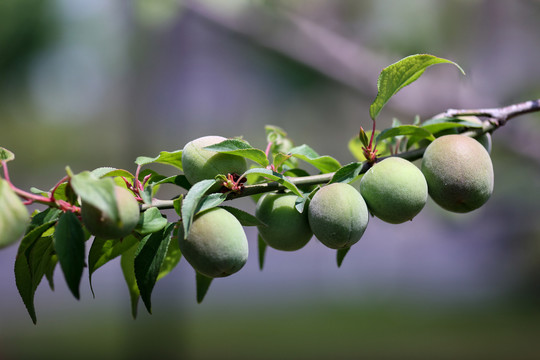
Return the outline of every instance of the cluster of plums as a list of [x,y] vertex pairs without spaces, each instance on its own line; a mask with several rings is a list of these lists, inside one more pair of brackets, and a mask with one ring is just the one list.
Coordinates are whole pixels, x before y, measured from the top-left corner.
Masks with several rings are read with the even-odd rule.
[[[287,192],[266,193],[258,199],[255,215],[264,225],[257,226],[260,236],[269,247],[284,251],[293,251],[304,247],[314,235],[325,246],[334,249],[346,249],[359,241],[367,227],[370,213],[388,223],[397,224],[412,220],[423,208],[429,195],[437,204],[448,211],[464,213],[477,209],[487,201],[493,191],[493,170],[489,153],[479,141],[466,136],[453,134],[439,137],[426,148],[420,169],[412,163],[400,157],[389,157],[377,162],[353,185],[345,183],[332,183],[321,187],[314,195],[302,213],[295,208],[297,196]],[[223,208],[216,207],[199,213],[194,218],[188,236],[184,237],[180,225],[178,239],[182,254],[195,270],[202,274],[213,278],[231,275],[243,267],[248,258],[248,242],[242,226],[236,217]],[[226,139],[218,136],[207,136],[189,142],[183,149],[182,160],[185,177],[192,184],[205,179],[213,179],[217,174],[242,173],[249,167],[243,157],[206,150],[204,147],[221,142]],[[122,226],[107,223],[107,219],[100,218],[97,208],[82,204],[82,218],[90,232],[102,236],[122,237],[131,232],[137,223],[139,214],[138,206],[130,194],[119,189],[116,193]]]

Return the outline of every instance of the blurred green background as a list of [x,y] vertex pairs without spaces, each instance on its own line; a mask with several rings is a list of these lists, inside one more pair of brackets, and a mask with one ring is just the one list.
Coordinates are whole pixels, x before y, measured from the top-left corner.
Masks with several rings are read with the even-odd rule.
[[[23,188],[49,188],[64,175],[67,164],[76,172],[106,165],[134,171],[134,158],[182,148],[187,141],[203,135],[242,136],[259,149],[265,146],[264,124],[283,126],[298,146],[306,142],[321,154],[333,155],[344,164],[354,160],[346,145],[361,127],[371,127],[367,108],[376,95],[376,80],[382,68],[413,53],[429,53],[456,61],[468,72],[464,78],[454,67],[439,65],[394,97],[381,114],[379,128],[388,126],[394,116],[409,124],[418,113],[423,119],[450,108],[496,107],[540,97],[538,63],[540,59],[540,1],[317,0],[183,0],[1,0],[0,5],[0,144],[17,154],[9,169],[13,182]],[[0,251],[0,359],[85,358],[240,359],[403,359],[536,359],[540,358],[540,130],[540,117],[536,114],[518,117],[494,135],[495,192],[486,206],[466,216],[446,213],[430,202],[413,222],[395,226],[372,219],[364,237],[350,252],[339,270],[333,253],[314,240],[295,254],[268,249],[265,270],[259,271],[256,256],[256,231],[247,229],[252,254],[244,270],[229,278],[214,281],[204,302],[196,305],[194,272],[184,261],[155,287],[152,316],[140,306],[138,320],[131,319],[128,294],[117,260],[94,273],[95,300],[83,280],[81,301],[74,300],[57,270],[55,292],[42,283],[36,292],[37,326],[33,326],[14,285],[13,266],[16,247]],[[255,204],[244,199],[235,205],[253,212]]]

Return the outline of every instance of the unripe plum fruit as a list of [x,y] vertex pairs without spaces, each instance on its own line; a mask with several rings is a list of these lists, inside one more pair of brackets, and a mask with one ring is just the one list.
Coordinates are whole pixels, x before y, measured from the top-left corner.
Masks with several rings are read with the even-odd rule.
[[369,214],[365,201],[357,190],[351,185],[344,183],[332,183],[321,188],[313,197],[308,206],[308,217],[310,226],[316,238],[327,247],[334,249],[348,248],[360,240],[367,227],[369,219]]
[[228,139],[220,136],[205,136],[187,143],[183,149],[182,156],[182,165],[184,173],[187,179],[192,185],[202,180],[209,179],[213,179],[216,175],[221,174],[235,173],[240,174],[244,173],[247,169],[247,163],[244,157],[207,150],[203,148],[218,143]]
[[87,202],[82,201],[81,208],[81,215],[83,223],[91,234],[102,239],[120,239],[130,234],[135,228],[139,221],[140,213],[139,205],[132,193],[128,190],[119,186],[115,186],[115,194],[116,206],[118,210],[119,221],[117,222],[101,210]]
[[306,212],[300,213],[295,207],[297,196],[293,194],[283,193],[267,193],[260,198],[257,204],[256,211],[256,217],[267,226],[259,225],[258,228],[259,233],[263,240],[272,248],[285,251],[292,251],[299,250],[307,244],[313,235],[309,225]]
[[230,213],[224,209],[217,207],[201,212],[195,216],[188,235],[184,240],[182,224],[180,222],[179,233],[179,246],[182,254],[193,268],[200,273],[211,278],[221,277],[225,277],[237,272],[245,265],[248,257],[248,243],[246,235],[240,222]]
[[439,205],[446,210],[459,213],[466,213],[481,207],[491,196],[494,184],[494,176],[492,162],[486,149],[477,141],[469,137],[461,135],[448,135],[437,138],[426,148],[422,163],[422,170],[427,181],[431,198]]
[[414,164],[400,157],[389,157],[373,165],[363,176],[360,185],[360,191],[366,202],[371,213],[383,221],[394,224],[398,224],[412,219],[424,208],[428,195],[428,189],[426,181],[421,171]]
[[9,183],[5,180],[0,178],[0,249],[8,246],[14,243],[21,238],[24,234],[30,218],[27,209],[19,198],[10,187]]

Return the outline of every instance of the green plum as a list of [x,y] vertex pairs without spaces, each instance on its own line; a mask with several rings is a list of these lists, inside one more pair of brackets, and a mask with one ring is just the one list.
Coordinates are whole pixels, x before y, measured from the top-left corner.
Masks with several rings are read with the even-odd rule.
[[183,224],[179,223],[179,246],[182,254],[193,268],[198,272],[211,278],[224,277],[234,274],[242,268],[247,261],[248,255],[248,243],[246,235],[240,222],[230,213],[224,209],[216,207],[202,212],[195,216],[188,235],[184,240]]
[[83,223],[91,234],[102,239],[120,239],[130,234],[135,228],[139,221],[140,213],[139,203],[137,202],[132,193],[128,190],[118,186],[114,187],[116,204],[118,211],[118,221],[116,221],[108,214],[87,202],[83,201],[81,205],[81,215]]
[[488,152],[479,142],[469,137],[461,135],[446,135],[436,139],[426,148],[422,164],[422,171],[427,181],[431,198],[440,206],[449,211],[460,213],[465,213],[477,209],[487,202],[493,191],[494,179],[493,166]]
[[202,180],[209,179],[213,179],[216,175],[221,174],[227,175],[229,173],[243,174],[247,169],[247,163],[244,157],[228,154],[221,153],[203,149],[205,147],[219,143],[227,139],[220,136],[206,136],[194,140],[186,144],[182,152],[182,163],[184,174],[188,180],[192,185]]
[[0,249],[8,246],[14,243],[22,237],[25,231],[30,219],[27,209],[19,198],[11,188],[8,182],[0,177]]
[[272,248],[285,251],[293,251],[298,250],[306,245],[313,235],[309,225],[306,213],[300,213],[295,207],[297,196],[293,194],[283,193],[267,193],[260,198],[257,204],[256,211],[256,217],[266,225],[257,226],[259,233],[263,240]]
[[363,176],[360,185],[360,191],[366,202],[371,213],[383,221],[394,224],[399,224],[412,219],[424,208],[428,195],[428,189],[426,181],[422,173],[414,164],[400,157],[389,157],[373,165]]
[[318,191],[314,195],[308,206],[308,218],[310,226],[316,238],[327,247],[334,249],[339,249],[348,248],[360,240],[367,227],[369,219],[369,214],[365,201],[357,190],[351,185],[344,183],[333,183],[323,187]]

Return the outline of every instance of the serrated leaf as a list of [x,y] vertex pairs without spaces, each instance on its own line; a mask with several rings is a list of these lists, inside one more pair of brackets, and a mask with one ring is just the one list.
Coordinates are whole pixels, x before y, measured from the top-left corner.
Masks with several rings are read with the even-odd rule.
[[88,267],[90,288],[93,295],[95,298],[92,282],[92,275],[97,269],[114,259],[138,243],[138,239],[131,235],[130,235],[122,239],[109,239],[107,240],[99,238],[95,238],[90,249],[88,257]]
[[127,286],[129,291],[130,297],[132,318],[136,319],[137,315],[138,302],[140,297],[140,292],[136,280],[134,266],[135,253],[137,252],[138,246],[137,244],[129,249],[123,252],[121,256],[121,267],[124,277]]
[[215,207],[218,206],[225,201],[227,197],[227,193],[212,193],[202,198],[197,209],[194,213],[198,213]]
[[350,248],[349,246],[349,248],[339,249],[338,249],[336,254],[337,260],[337,266],[340,267],[341,267],[343,261],[347,253],[349,252]]
[[174,224],[171,223],[160,231],[143,238],[140,242],[135,255],[134,263],[135,275],[141,298],[146,307],[148,312],[151,313],[151,295],[159,274],[162,265],[168,250],[172,235]]
[[266,226],[266,225],[253,215],[252,215],[245,211],[229,206],[222,206],[220,207],[224,209],[231,213],[232,215],[236,217],[242,226]]
[[157,279],[158,281],[165,276],[171,272],[176,266],[179,262],[181,258],[181,251],[179,247],[178,234],[179,227],[176,224],[174,227],[172,238],[169,244],[165,258],[161,266]]
[[14,153],[2,147],[0,147],[0,167],[2,166],[1,163],[3,162],[7,162],[11,161],[15,159],[15,157]]
[[45,276],[49,284],[51,291],[54,291],[55,288],[54,283],[54,271],[58,262],[58,258],[56,254],[52,254],[49,258],[48,262],[45,267]]
[[145,235],[151,233],[156,232],[164,228],[167,224],[167,219],[163,217],[159,209],[155,207],[152,207],[147,210],[141,213],[141,216],[137,225],[135,229],[139,234]]
[[115,184],[112,178],[108,178],[98,179],[89,172],[85,171],[71,177],[70,184],[77,195],[80,196],[83,202],[87,202],[103,212],[113,221],[120,221],[115,192]]
[[402,125],[397,127],[389,128],[384,130],[377,136],[376,140],[377,144],[381,141],[388,138],[392,138],[398,136],[413,136],[421,139],[425,138],[429,140],[434,140],[435,138],[432,133],[425,129],[425,128],[413,125]]
[[312,165],[323,173],[327,173],[335,171],[341,167],[340,163],[335,159],[329,156],[320,156],[317,152],[307,145],[303,143],[303,145],[295,147],[290,150],[289,154],[308,163]]
[[188,236],[191,225],[193,218],[197,211],[200,203],[202,199],[208,190],[214,186],[218,182],[214,180],[208,179],[207,180],[203,180],[193,185],[186,195],[182,203],[181,210],[181,216],[183,221],[184,239]]
[[370,116],[374,121],[382,109],[392,96],[396,94],[399,90],[417,80],[424,72],[428,67],[436,64],[447,63],[455,65],[463,74],[465,74],[462,68],[456,63],[449,60],[437,57],[427,54],[419,54],[409,56],[383,69],[379,76],[377,84],[378,93],[374,101],[370,106]]
[[364,163],[359,162],[356,162],[345,165],[337,171],[335,173],[330,182],[330,183],[341,182],[345,183],[349,183],[355,179],[362,171],[365,165]]
[[237,139],[228,139],[219,143],[208,146],[203,149],[217,152],[240,156],[254,161],[264,167],[269,166],[269,161],[264,151],[254,148],[247,142],[243,140]]
[[[58,215],[62,213],[44,211],[38,214],[39,215],[43,214],[45,216],[35,216],[27,229],[26,233],[20,243],[17,252],[17,256],[21,255],[38,239],[47,231],[55,225],[59,217]],[[53,215],[55,216],[48,216]]]
[[51,257],[54,253],[52,244],[52,240],[49,236],[45,238],[39,238],[29,247],[23,251],[16,257],[14,269],[16,285],[20,295],[34,324],[36,324],[37,320],[34,303],[34,298],[35,292],[45,273]]
[[262,238],[260,234],[258,236],[258,255],[259,267],[261,271],[263,270],[265,259],[266,250],[268,245],[267,244]]
[[206,295],[209,288],[213,279],[213,278],[208,277],[199,273],[200,272],[196,272],[196,293],[197,303],[201,303]]
[[59,219],[54,236],[54,248],[57,254],[59,262],[67,284],[74,297],[78,299],[80,298],[79,288],[85,262],[85,235],[81,223],[75,214],[71,212],[66,212]]
[[136,164],[141,166],[153,163],[159,163],[173,166],[181,170],[182,170],[182,150],[179,150],[171,152],[163,151],[157,156],[153,158],[148,157],[144,156],[139,156],[135,161]]
[[302,194],[297,187],[284,176],[281,174],[276,172],[269,169],[257,168],[252,168],[244,173],[244,176],[251,175],[255,174],[269,179],[283,185],[284,186],[296,195],[301,197]]

